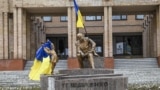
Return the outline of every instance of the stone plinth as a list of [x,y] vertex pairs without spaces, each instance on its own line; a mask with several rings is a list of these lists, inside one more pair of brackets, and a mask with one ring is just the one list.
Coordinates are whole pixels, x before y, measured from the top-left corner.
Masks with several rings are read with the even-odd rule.
[[77,58],[68,58],[67,62],[68,60],[67,64],[68,62],[68,68],[70,69],[74,69],[72,68],[76,69],[74,68],[80,68],[80,65]]
[[[94,62],[95,68],[108,68],[113,69],[114,67],[114,59],[111,57],[105,57],[107,58],[101,57],[94,57]],[[73,69],[80,68],[80,66],[79,62],[77,58],[68,58],[68,69]],[[84,59],[83,62],[83,68],[91,68],[89,61],[90,60]]]
[[[95,57],[94,55],[94,62],[95,68],[104,68],[104,58],[102,57]],[[89,62],[89,60],[85,59],[84,61],[83,59],[83,64],[84,68],[91,68],[91,66]]]
[[8,59],[2,60],[1,58],[0,63],[0,69],[1,71],[12,70],[24,70],[25,64],[26,63],[25,60],[21,59]]
[[[127,90],[128,78],[123,76],[122,74],[114,74],[113,71],[109,70],[105,69],[104,70],[100,69],[81,69],[82,71],[75,69],[77,70],[73,70],[73,72],[70,70],[63,70],[59,72],[61,74],[53,75],[41,75],[41,82],[40,80],[41,86],[41,90]],[[106,73],[104,73],[105,71],[106,70]],[[71,73],[71,74],[69,73],[70,71]],[[74,72],[76,73],[73,73]]]
[[105,57],[104,60],[104,67],[107,68],[113,69],[114,67],[114,61],[113,57]]
[[109,74],[114,73],[113,69],[100,69],[102,68],[96,69],[92,69],[88,68],[86,69],[74,69],[60,70],[59,72],[60,74],[73,75],[87,75],[100,74]]

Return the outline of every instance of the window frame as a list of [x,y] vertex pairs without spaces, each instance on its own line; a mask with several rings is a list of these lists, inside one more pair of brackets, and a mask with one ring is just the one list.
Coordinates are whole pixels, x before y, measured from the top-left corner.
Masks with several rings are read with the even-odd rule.
[[[127,20],[127,16],[127,15],[124,14],[121,15],[112,15],[112,20],[114,21]],[[121,18],[119,19],[113,19],[113,16],[119,16]],[[124,20],[123,17],[125,15],[126,17]]]
[[[52,16],[43,16],[42,18],[44,22],[52,22]],[[50,17],[50,20],[46,20],[43,18],[48,18],[46,17]]]
[[[146,15],[141,14],[137,14],[136,16],[135,14],[135,19],[138,20],[144,20],[144,16]],[[143,15],[143,19],[139,18],[138,19],[138,15]]]
[[[66,16],[60,16],[60,22],[67,22],[68,21],[68,17]],[[66,20],[62,20],[62,17],[66,18],[64,19]]]
[[[102,21],[102,17],[103,16],[98,15],[87,15],[89,16],[85,16],[85,21],[98,21]],[[87,17],[94,17],[96,19],[92,19],[88,20],[90,19],[87,20]],[[101,18],[99,20],[98,17],[100,16]]]

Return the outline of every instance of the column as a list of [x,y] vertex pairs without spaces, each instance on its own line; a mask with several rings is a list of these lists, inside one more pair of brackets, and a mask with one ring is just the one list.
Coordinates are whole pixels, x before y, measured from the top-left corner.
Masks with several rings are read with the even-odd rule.
[[[35,25],[34,20],[32,20],[31,23],[31,29],[30,34],[31,32],[30,37],[32,40],[31,39],[30,43],[32,47],[30,47],[31,51],[31,55],[30,53],[31,57],[30,55],[32,61],[35,57],[35,53],[37,49],[37,48],[36,44],[37,46],[36,39],[36,25],[35,27],[36,23]],[[28,18],[29,18],[29,17],[28,16]],[[27,41],[27,43],[28,43],[28,42]]]
[[108,22],[107,24],[108,18],[108,8],[106,7],[104,7],[104,29],[103,38],[104,42],[103,40],[104,45],[103,43],[104,47],[104,57],[108,57]]
[[68,61],[68,68],[71,69],[76,68],[80,68],[80,66],[77,58],[76,55],[77,54],[76,49],[75,42],[76,44],[76,14],[74,8],[68,7],[68,52],[69,56]]
[[112,41],[113,43],[112,38],[113,38],[112,35],[112,7],[108,6],[110,7],[104,7],[104,34],[103,35],[104,39],[104,43],[103,41],[104,45],[104,67],[107,68],[114,68],[113,52],[113,48],[112,44],[113,46]]
[[156,32],[156,20],[155,16],[156,18],[156,14],[155,12],[152,18],[153,19],[152,24],[152,29],[153,33],[152,31],[153,35],[153,40],[152,38],[153,42],[153,49],[154,51],[153,56],[156,57],[157,57],[157,44],[156,37],[157,39]]
[[72,8],[72,50],[73,54],[72,52],[73,56],[73,57],[77,57],[77,49],[75,43],[76,45],[77,38],[76,33],[77,35],[76,24],[76,17],[75,10],[76,9]]
[[68,57],[71,58],[72,56],[72,8],[70,7],[68,7],[67,11],[68,9]]
[[4,15],[4,59],[8,59],[8,13],[5,12]]
[[14,36],[13,32],[14,34],[13,27],[13,18],[12,14],[9,14],[9,18],[8,22],[9,26],[8,24],[9,28],[8,26],[9,29],[8,34],[9,34],[8,39],[9,37],[8,42],[9,48],[8,46],[9,52],[9,58],[7,59],[13,59],[13,57],[14,45],[13,34]]
[[109,42],[109,57],[113,57],[113,50],[112,37],[113,39],[112,32],[112,7],[108,7],[108,34],[109,38],[108,36]]
[[31,60],[31,52],[30,54],[31,50],[31,42],[30,44],[31,40],[31,33],[30,35],[31,32],[30,27],[31,29],[30,24],[30,15],[29,14],[25,14],[27,15],[26,18],[27,16],[26,25],[26,30],[27,28],[26,32],[27,36],[26,40],[27,44],[26,43],[27,47],[26,45],[27,48],[26,53],[27,51],[26,55],[26,58],[29,60]]
[[22,24],[23,26],[22,21],[22,16],[23,12],[22,14],[22,8],[18,8],[18,59],[22,59],[23,54],[22,51],[22,43],[23,45],[22,40],[23,37],[22,36],[23,27]]
[[160,66],[160,6],[158,6],[156,10],[156,27],[157,25],[156,30],[156,40],[157,44],[156,42],[157,49],[156,47],[157,51],[156,56],[157,58],[158,66]]
[[157,8],[156,13],[156,26],[157,26],[156,30],[156,34],[157,38],[156,37],[157,45],[157,55],[156,56],[158,57],[157,60],[159,67],[160,65],[160,4]]
[[13,24],[14,28],[14,49],[13,53],[14,55],[14,59],[17,59],[18,57],[18,36],[17,38],[18,33],[17,28],[18,30],[17,25],[17,17],[18,19],[17,14],[18,16],[17,11],[18,13],[17,8],[13,8],[13,12],[14,16],[13,14],[14,18],[14,26]]
[[22,49],[23,55],[23,59],[27,60],[26,59],[26,52],[27,54],[26,49],[26,43],[27,45],[26,40],[26,33],[27,35],[26,30],[26,12],[27,11],[23,10],[23,17],[22,15],[23,19],[23,27],[22,31],[23,29],[22,33],[23,41],[22,39],[23,43],[23,45],[22,43],[23,47]]
[[[144,30],[143,33],[142,33],[143,37],[142,38],[143,38],[143,57],[147,57],[147,44],[146,43],[147,42],[147,39],[146,39],[146,28],[147,28],[144,23]],[[144,22],[145,23],[145,22]]]
[[160,56],[160,5],[159,5],[156,12],[157,22],[157,30],[156,28],[157,32],[157,56]]
[[0,59],[3,59],[4,54],[3,51],[4,51],[3,44],[4,40],[3,39],[3,14],[4,13],[0,12],[0,43],[1,41],[0,48]]

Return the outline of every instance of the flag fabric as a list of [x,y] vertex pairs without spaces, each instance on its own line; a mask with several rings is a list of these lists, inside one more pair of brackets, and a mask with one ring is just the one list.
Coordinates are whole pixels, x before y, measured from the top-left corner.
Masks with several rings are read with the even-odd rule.
[[82,15],[77,4],[75,0],[73,0],[74,2],[74,6],[77,18],[78,18],[77,22],[77,26],[76,24],[77,28],[84,28],[84,24]]
[[52,71],[52,65],[50,61],[50,59],[51,59],[49,54],[48,54],[44,51],[44,47],[46,47],[50,49],[51,49],[51,43],[49,40],[41,46],[36,52],[36,56],[35,57],[34,62],[29,73],[29,78],[30,80],[34,80],[39,81],[40,79],[40,75],[43,74],[49,74],[50,75]]

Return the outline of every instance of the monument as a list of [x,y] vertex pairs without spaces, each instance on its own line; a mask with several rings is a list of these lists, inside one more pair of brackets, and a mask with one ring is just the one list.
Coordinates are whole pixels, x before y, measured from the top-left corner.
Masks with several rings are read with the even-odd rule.
[[85,36],[81,33],[78,33],[77,36],[77,44],[76,42],[77,50],[77,57],[80,64],[81,68],[84,68],[84,63],[83,62],[84,60],[88,60],[91,67],[92,68],[94,69],[95,68],[94,57],[95,56],[99,56],[96,52],[95,50],[96,44],[93,40],[88,37],[83,37]]
[[128,78],[123,76],[122,74],[114,74],[114,71],[111,69],[93,69],[89,68],[87,69],[83,69],[65,70],[61,70],[60,69],[59,74],[55,75],[41,75],[41,83],[40,81],[41,86],[41,90],[127,90]]
[[[77,69],[64,70],[60,70],[58,74],[50,75],[41,75],[41,82],[40,80],[41,86],[41,90],[127,90],[128,78],[123,76],[122,74],[114,74],[114,70],[112,69],[105,69],[103,63],[103,61],[104,59],[98,55],[95,50],[96,44],[93,40],[87,37],[83,37],[85,36],[81,33],[78,33],[77,36],[77,41],[76,45],[78,50],[77,51],[77,57],[79,61],[81,68]],[[84,63],[84,61],[89,61],[88,63]],[[91,67],[85,67],[89,65]],[[96,56],[97,58],[94,57]]]

